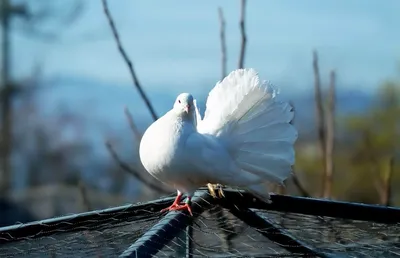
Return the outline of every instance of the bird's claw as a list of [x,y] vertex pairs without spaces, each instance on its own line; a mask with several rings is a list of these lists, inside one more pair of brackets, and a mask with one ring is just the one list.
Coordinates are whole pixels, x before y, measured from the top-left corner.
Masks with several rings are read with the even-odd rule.
[[167,208],[162,209],[161,212],[172,211],[174,211],[187,210],[191,216],[193,216],[191,208],[189,204],[187,203],[183,204],[174,204]]
[[214,188],[214,186],[210,183],[208,183],[207,186],[211,196],[214,198],[217,198]]
[[225,199],[225,197],[222,185],[218,184],[218,188],[219,198],[220,198],[224,197]]
[[[210,194],[213,198],[220,198],[225,197],[223,189],[221,184],[214,184],[208,183],[207,186],[210,193]],[[215,193],[216,188],[218,191],[218,197],[217,196],[216,191]]]

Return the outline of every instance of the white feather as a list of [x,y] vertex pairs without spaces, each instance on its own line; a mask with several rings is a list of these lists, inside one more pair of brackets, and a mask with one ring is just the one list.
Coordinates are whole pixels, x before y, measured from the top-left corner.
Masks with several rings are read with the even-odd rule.
[[197,100],[195,99],[194,98],[193,102],[195,110],[195,112],[196,120],[195,118],[196,123],[196,127],[201,123],[202,119],[199,108],[198,108],[197,104]]
[[[204,119],[198,122],[197,129],[199,133],[215,135],[227,149],[236,164],[240,169],[242,174],[246,175],[250,178],[249,174],[258,177],[260,181],[267,181],[281,184],[291,173],[295,158],[294,147],[293,145],[297,138],[297,131],[290,123],[294,115],[293,111],[289,104],[276,101],[276,92],[270,84],[260,82],[258,75],[254,69],[240,69],[230,73],[222,82],[218,82],[214,89],[210,93],[206,105],[206,110]],[[261,194],[260,189],[266,189],[255,185],[249,179],[248,191],[253,187],[253,192],[269,197],[267,190]]]

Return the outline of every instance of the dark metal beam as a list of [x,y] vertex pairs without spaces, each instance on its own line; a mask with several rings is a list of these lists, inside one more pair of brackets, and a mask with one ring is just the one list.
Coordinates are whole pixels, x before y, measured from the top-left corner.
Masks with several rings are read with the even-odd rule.
[[33,238],[41,237],[55,234],[55,232],[76,231],[82,230],[82,227],[76,225],[84,225],[86,221],[92,223],[97,220],[99,224],[112,223],[117,223],[126,218],[130,218],[138,216],[145,216],[152,212],[156,212],[169,206],[173,201],[175,197],[169,197],[161,199],[144,203],[145,204],[128,205],[101,210],[82,213],[54,218],[23,224],[9,226],[0,228],[0,244],[28,237]]
[[257,209],[271,210],[289,213],[296,213],[317,216],[324,216],[347,219],[370,221],[387,224],[396,223],[400,223],[400,208],[382,206],[380,205],[370,205],[366,204],[345,202],[311,198],[271,194],[271,205],[257,199],[249,193],[237,190],[224,189],[225,198],[219,199],[219,202],[222,206],[227,207],[232,203],[240,209],[252,208]]
[[193,223],[189,223],[185,230],[182,231],[176,238],[178,242],[185,243],[177,247],[175,254],[176,257],[180,257],[191,258],[193,257],[193,226],[192,228]]
[[173,239],[193,221],[198,216],[203,212],[216,204],[214,200],[207,191],[201,190],[203,191],[198,191],[192,200],[191,209],[192,207],[193,217],[187,214],[187,212],[170,212],[132,245],[121,254],[120,257],[138,257],[142,258],[151,257],[156,254],[167,244]]
[[297,254],[310,255],[320,257],[330,257],[330,256],[319,251],[298,240],[297,240],[282,229],[280,229],[266,219],[262,217],[256,213],[246,208],[244,209],[238,209],[232,204],[229,209],[231,213],[264,236],[280,247],[285,249],[293,253]]
[[[271,210],[290,213],[297,213],[318,216],[322,216],[378,222],[383,223],[400,223],[400,210],[399,208],[343,202],[291,196],[271,195],[272,204],[267,204],[255,199],[251,194],[241,191],[224,189],[226,198],[218,199],[218,202],[225,207],[232,204],[242,209],[251,208]],[[127,205],[114,208],[71,215],[39,221],[0,228],[0,244],[18,240],[28,237],[32,238],[46,236],[61,232],[82,230],[82,225],[93,223],[94,220],[98,224],[108,224],[117,223],[122,220],[127,219],[134,220],[136,216],[145,216],[152,212],[156,212],[170,205],[175,197],[170,197],[135,205]],[[202,188],[201,191],[206,191],[206,188]]]

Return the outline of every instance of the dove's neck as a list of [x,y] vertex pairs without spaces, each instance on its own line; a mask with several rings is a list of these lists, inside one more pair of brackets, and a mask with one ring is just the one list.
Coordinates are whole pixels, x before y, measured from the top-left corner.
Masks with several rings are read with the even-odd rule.
[[170,179],[172,173],[176,173],[173,171],[179,171],[182,162],[179,159],[183,150],[181,146],[184,146],[187,139],[192,133],[196,132],[196,129],[190,116],[177,116],[177,114],[171,111],[151,125],[146,131],[143,136],[140,145],[140,156],[142,163],[148,172],[157,178],[161,181],[165,182]]
[[195,130],[197,125],[196,116],[195,112],[192,111],[187,114],[185,113],[178,113],[177,116],[178,121],[183,125],[189,126],[193,126]]

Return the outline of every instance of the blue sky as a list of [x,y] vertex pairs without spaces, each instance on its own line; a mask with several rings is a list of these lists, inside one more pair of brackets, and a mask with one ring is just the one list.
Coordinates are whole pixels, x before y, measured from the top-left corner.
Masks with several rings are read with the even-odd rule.
[[[313,77],[311,65],[312,51],[315,47],[319,52],[323,81],[327,81],[330,69],[336,69],[338,74],[338,87],[366,91],[371,91],[384,80],[395,75],[400,55],[400,34],[398,29],[400,4],[399,0],[323,0],[278,0],[248,0],[246,22],[248,42],[245,66],[257,69],[262,77],[269,80],[281,88],[281,93],[311,93]],[[223,7],[227,25],[228,70],[236,69],[240,43],[240,34],[238,26],[239,10],[239,0],[190,1],[176,0],[109,0],[110,9],[117,25],[124,45],[135,66],[139,78],[150,97],[159,115],[163,114],[178,93],[187,92],[204,96],[220,78],[220,49],[217,7]],[[17,33],[13,33],[13,73],[16,78],[29,75],[36,62],[42,63],[44,76],[51,82],[53,77],[66,79],[60,83],[63,87],[47,88],[41,101],[42,109],[52,112],[64,102],[85,117],[85,122],[90,119],[91,131],[86,136],[97,144],[95,150],[105,157],[109,157],[103,145],[103,138],[124,136],[121,144],[130,144],[126,137],[131,137],[123,112],[123,105],[128,104],[135,118],[150,121],[149,115],[133,88],[127,68],[118,52],[108,24],[103,12],[100,0],[82,0],[87,5],[80,19],[62,33],[61,42],[45,42]],[[64,0],[45,1],[62,5],[71,2]],[[25,0],[35,6],[41,1]],[[130,151],[120,152],[130,157]],[[295,107],[299,110],[305,107]]]
[[[337,69],[339,86],[369,90],[375,88],[382,80],[395,75],[400,54],[400,33],[398,33],[400,1],[392,0],[379,1],[347,0],[305,0],[301,1],[289,0],[272,1],[260,0],[248,0],[246,24],[248,39],[246,66],[256,68],[264,78],[276,83],[283,89],[294,91],[310,90],[312,81],[311,54],[313,47],[319,51],[322,74],[327,81],[329,69]],[[120,0],[109,2],[110,8],[120,32],[124,45],[133,61],[140,79],[148,91],[171,91],[178,93],[183,91],[202,92],[210,89],[220,77],[220,49],[218,25],[217,7],[222,6],[227,24],[228,70],[236,69],[240,42],[238,25],[239,9],[239,0],[201,1],[189,1],[177,0],[159,1],[149,0],[143,1]],[[15,61],[19,66],[14,68],[14,75],[19,76],[29,73],[34,63],[40,61],[44,66],[44,74],[49,77],[62,75],[66,76],[91,78],[117,86],[130,86],[131,82],[127,69],[118,53],[108,25],[102,10],[101,1],[86,1],[86,8],[79,20],[63,32],[61,43],[46,43],[15,34],[13,40]]]

